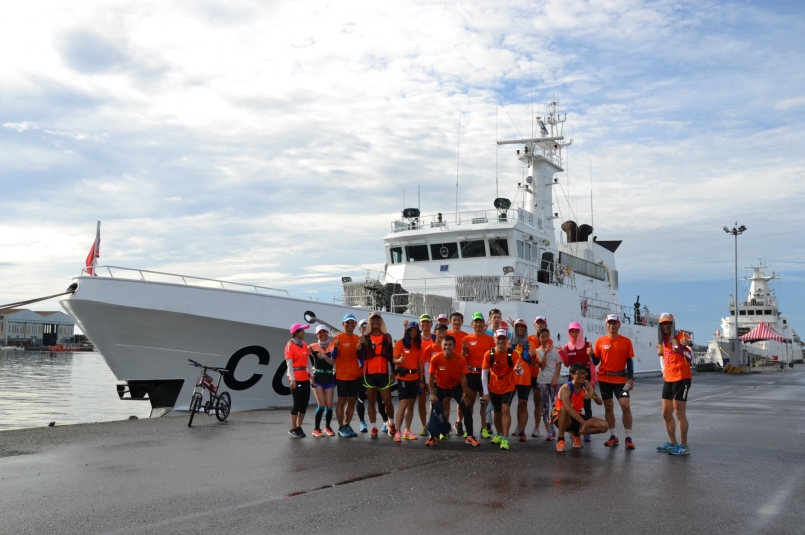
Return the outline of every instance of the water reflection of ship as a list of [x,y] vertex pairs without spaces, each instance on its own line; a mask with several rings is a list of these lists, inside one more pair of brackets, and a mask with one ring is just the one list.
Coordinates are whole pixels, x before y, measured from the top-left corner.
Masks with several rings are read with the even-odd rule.
[[738,304],[737,325],[737,338],[736,334],[736,309],[734,295],[729,304],[729,316],[722,318],[721,325],[708,346],[706,360],[722,365],[759,365],[779,363],[783,367],[803,359],[803,345],[799,336],[779,310],[776,292],[769,282],[781,279],[776,273],[766,274],[769,266],[763,262],[755,266],[748,266],[752,271],[752,275],[746,280],[750,281],[750,287],[744,300]]

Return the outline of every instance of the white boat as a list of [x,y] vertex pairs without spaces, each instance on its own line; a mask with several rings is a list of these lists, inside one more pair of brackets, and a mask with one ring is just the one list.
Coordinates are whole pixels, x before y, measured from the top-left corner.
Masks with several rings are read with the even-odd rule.
[[519,147],[512,155],[527,166],[527,178],[518,185],[519,207],[504,199],[489,199],[493,209],[422,217],[417,209],[405,209],[402,218],[391,223],[390,233],[384,237],[386,268],[379,274],[369,273],[359,280],[343,277],[344,295],[329,304],[294,298],[281,290],[111,266],[95,268],[97,276],[82,275],[73,280],[78,290],[60,302],[95,346],[122,384],[117,387],[122,398],[151,399],[152,415],[161,415],[172,409],[187,409],[196,370],[188,366],[188,358],[234,371],[225,381],[236,409],[253,409],[290,403],[282,357],[290,323],[301,321],[306,310],[336,327],[348,311],[365,318],[371,309],[383,310],[390,329],[401,332],[403,319],[458,310],[468,319],[472,312],[500,308],[504,318],[526,318],[531,325],[535,316],[546,315],[554,340],[565,344],[569,322],[581,321],[591,342],[605,333],[605,315],[618,312],[622,319],[621,333],[633,340],[636,374],[660,373],[656,352],[657,316],[636,303],[633,308],[620,305],[615,253],[621,241],[597,240],[591,226],[567,220],[556,230],[552,188],[557,185],[556,173],[563,172],[562,150],[573,142],[563,137],[563,120],[552,102],[539,138],[498,142]]
[[[747,280],[751,283],[745,299],[738,306],[737,338],[735,332],[735,300],[731,299],[729,303],[730,315],[722,318],[720,327],[709,344],[705,360],[722,365],[759,365],[779,363],[781,367],[792,366],[794,362],[802,360],[803,352],[800,338],[790,324],[787,318],[779,311],[776,293],[768,282],[781,279],[776,273],[766,274],[769,268],[767,264],[759,264],[745,268],[752,270],[752,274]],[[753,337],[752,332],[761,333]]]
[[0,351],[24,351],[24,347],[14,346],[0,346]]

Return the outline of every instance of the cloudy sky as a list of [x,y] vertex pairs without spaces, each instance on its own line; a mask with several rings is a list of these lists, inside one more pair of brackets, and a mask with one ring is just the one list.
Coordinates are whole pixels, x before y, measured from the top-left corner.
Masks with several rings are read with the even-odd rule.
[[28,2],[0,3],[0,304],[61,291],[81,269],[99,219],[102,223],[102,263],[250,282],[289,289],[296,296],[328,299],[340,291],[340,276],[383,264],[382,238],[406,201],[412,205],[419,185],[424,213],[454,211],[458,123],[461,119],[460,209],[491,208],[497,174],[502,196],[514,197],[519,168],[511,146],[496,150],[495,136],[516,139],[531,130],[530,113],[558,97],[574,140],[562,182],[571,194],[558,205],[566,216],[571,205],[581,222],[590,222],[591,173],[596,234],[602,239],[624,239],[618,255],[623,302],[632,303],[636,295],[654,311],[672,310],[704,341],[717,327],[732,287],[733,241],[720,229],[737,221],[750,229],[739,239],[741,266],[763,257],[783,274],[781,304],[795,326],[805,330],[805,216],[801,207],[805,198],[805,8],[798,2],[679,0],[546,0],[530,2],[253,2],[245,0]]

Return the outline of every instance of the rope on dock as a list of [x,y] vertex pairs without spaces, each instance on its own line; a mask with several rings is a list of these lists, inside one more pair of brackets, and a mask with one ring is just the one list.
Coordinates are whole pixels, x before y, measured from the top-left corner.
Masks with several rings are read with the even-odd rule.
[[68,288],[66,292],[60,293],[38,298],[13,303],[5,305],[0,305],[0,312],[3,312],[7,310],[26,305],[50,299],[61,296],[72,294],[76,291],[78,287],[76,283],[72,283]]

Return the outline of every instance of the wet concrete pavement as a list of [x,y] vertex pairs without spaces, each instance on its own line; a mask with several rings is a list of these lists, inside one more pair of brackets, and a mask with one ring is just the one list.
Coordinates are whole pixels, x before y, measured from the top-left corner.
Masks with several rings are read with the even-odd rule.
[[276,410],[233,413],[225,425],[205,416],[197,417],[198,426],[188,430],[185,417],[0,432],[0,500],[3,512],[0,533],[309,533],[321,529],[332,533],[441,532],[521,533],[571,531],[578,533],[803,533],[805,480],[804,365],[793,370],[738,376],[695,374],[688,405],[692,455],[678,458],[653,451],[666,438],[660,412],[660,378],[639,379],[633,398],[635,451],[604,447],[601,434],[582,449],[560,454],[541,438],[513,444],[507,453],[484,442],[480,448],[469,448],[455,438],[426,449],[423,439],[395,445],[387,435],[375,441],[362,434],[357,439],[311,438],[312,407],[305,426],[309,438],[294,441],[287,436],[288,412]]

